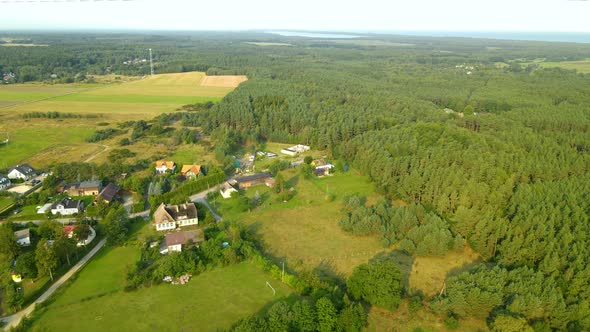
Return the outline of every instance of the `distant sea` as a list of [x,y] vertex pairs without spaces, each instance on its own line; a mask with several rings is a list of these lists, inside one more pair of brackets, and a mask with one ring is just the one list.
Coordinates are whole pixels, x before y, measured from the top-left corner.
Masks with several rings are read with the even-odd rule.
[[544,41],[557,42],[590,43],[590,32],[496,32],[488,31],[484,32],[474,31],[372,31],[370,32],[375,33],[421,36],[448,37],[479,38],[514,40]]
[[479,38],[492,39],[537,41],[560,42],[590,43],[590,32],[500,32],[458,31],[390,31],[386,30],[380,31],[364,31],[334,32],[321,32],[301,31],[279,30],[265,31],[265,32],[287,36],[291,36],[315,38],[330,38],[349,39],[353,38],[366,37],[366,34],[389,34],[396,35],[419,36],[446,37]]

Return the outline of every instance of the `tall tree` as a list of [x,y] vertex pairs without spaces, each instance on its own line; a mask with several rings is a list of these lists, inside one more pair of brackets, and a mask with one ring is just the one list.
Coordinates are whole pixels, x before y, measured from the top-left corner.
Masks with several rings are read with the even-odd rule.
[[49,274],[52,281],[53,279],[53,271],[58,265],[58,257],[53,246],[49,244],[47,240],[43,239],[38,242],[37,247],[35,252],[36,256],[37,263],[37,269],[40,275],[45,275]]

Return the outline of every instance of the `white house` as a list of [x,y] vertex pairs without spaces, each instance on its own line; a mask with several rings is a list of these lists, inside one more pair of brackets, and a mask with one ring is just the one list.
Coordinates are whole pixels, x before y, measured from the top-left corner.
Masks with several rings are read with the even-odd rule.
[[0,191],[5,189],[9,187],[11,184],[10,179],[1,174],[0,175]]
[[231,185],[227,181],[221,185],[220,188],[220,193],[222,197],[226,199],[231,197],[231,195],[233,192],[237,192],[237,190]]
[[21,164],[23,165],[18,165],[11,168],[10,169],[7,175],[9,179],[20,179],[27,180],[35,176],[36,176],[36,172],[30,165],[26,164]]
[[78,213],[83,212],[84,208],[84,203],[80,200],[73,200],[69,198],[65,198],[60,201],[54,203],[51,207],[51,213],[54,215],[58,214],[65,215],[72,215]]
[[16,241],[19,245],[24,246],[28,246],[31,244],[30,233],[30,229],[26,228],[28,229],[21,230],[14,232],[15,238],[16,236]]
[[197,209],[194,203],[187,203],[176,205],[172,205],[166,206],[163,202],[154,213],[154,223],[156,230],[161,231],[172,230],[181,227],[194,225],[198,225]]
[[167,171],[174,172],[176,168],[176,164],[172,161],[168,161],[161,160],[157,161],[156,160],[156,165],[155,170],[156,168],[156,173],[161,174],[163,174],[167,172]]

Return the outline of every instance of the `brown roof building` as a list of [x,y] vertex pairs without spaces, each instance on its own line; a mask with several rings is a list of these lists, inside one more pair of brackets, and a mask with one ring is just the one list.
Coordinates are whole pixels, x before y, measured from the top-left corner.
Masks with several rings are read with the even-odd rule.
[[204,232],[200,228],[195,230],[186,231],[170,233],[166,234],[165,238],[160,247],[160,253],[164,254],[172,252],[178,252],[182,251],[183,245],[185,248],[190,245],[200,243],[204,241]]
[[197,209],[194,203],[185,203],[177,205],[172,205],[166,206],[163,202],[154,213],[154,223],[158,231],[172,230],[178,227],[198,225],[198,216]]

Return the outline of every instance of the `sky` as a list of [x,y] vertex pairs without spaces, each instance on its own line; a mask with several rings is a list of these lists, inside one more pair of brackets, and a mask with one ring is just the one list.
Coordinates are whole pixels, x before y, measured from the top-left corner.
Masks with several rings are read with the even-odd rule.
[[263,29],[341,31],[529,31],[590,32],[590,0],[397,0],[191,0],[133,0],[129,1],[93,0],[0,0],[0,30],[50,30],[60,29],[79,30],[98,29],[121,30],[258,30]]

